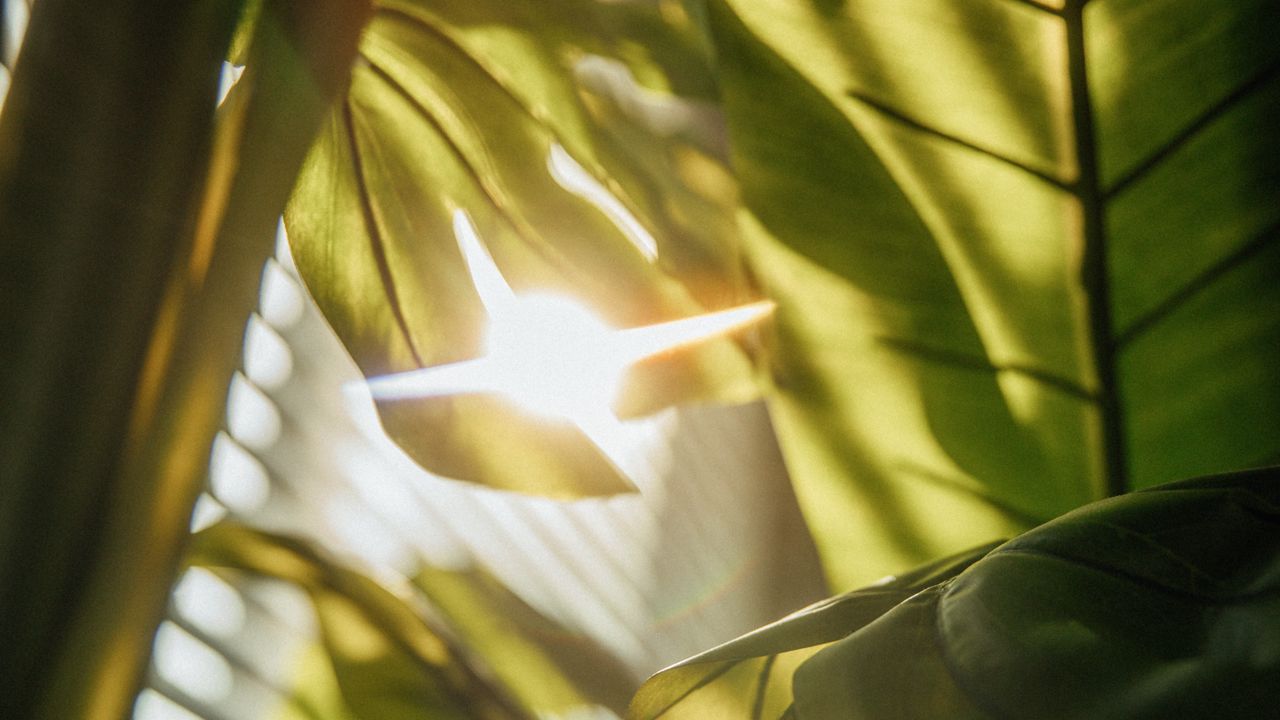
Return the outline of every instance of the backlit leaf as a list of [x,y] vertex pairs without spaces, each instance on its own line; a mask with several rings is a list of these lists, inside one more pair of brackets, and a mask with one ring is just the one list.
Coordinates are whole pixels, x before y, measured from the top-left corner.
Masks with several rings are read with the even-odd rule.
[[525,708],[542,715],[571,715],[576,710],[595,705],[622,711],[635,688],[635,682],[624,666],[591,638],[565,629],[541,614],[491,575],[481,570],[449,571],[424,568],[414,582],[449,621],[469,651],[485,659]]
[[632,700],[629,717],[640,719],[722,717],[777,718],[792,705],[792,676],[798,666],[824,646],[848,636],[921,591],[953,577],[992,550],[994,543],[931,563],[906,574],[817,603],[772,624],[663,670],[648,680]]
[[984,0],[967,3],[922,0],[857,2],[768,2],[724,0],[709,5],[734,167],[749,211],[740,218],[745,244],[765,293],[778,302],[772,409],[797,492],[836,589],[854,587],[895,569],[1030,526],[1096,498],[1187,476],[1266,463],[1280,452],[1280,203],[1280,139],[1280,48],[1268,35],[1280,20],[1275,3]]
[[[322,309],[367,377],[470,359],[483,354],[485,314],[452,233],[454,210],[465,210],[508,283],[517,291],[554,292],[576,298],[618,328],[683,317],[746,300],[734,253],[731,182],[715,152],[724,142],[715,110],[701,98],[686,99],[659,92],[671,88],[705,94],[712,85],[687,18],[668,18],[651,7],[581,1],[564,3],[433,3],[399,0],[382,5],[363,40],[350,93],[333,116],[305,166],[286,218],[299,270]],[[436,473],[504,488],[563,496],[596,495],[625,491],[631,486],[577,427],[521,414],[500,396],[473,394],[379,403],[386,431],[418,462]],[[623,392],[620,409],[625,415],[693,399],[748,399],[754,392],[748,360],[735,344],[721,339],[644,364],[630,378],[646,390]],[[550,164],[559,156],[613,199],[599,200]],[[635,79],[668,86],[644,91]]]
[[357,716],[398,720],[402,718],[466,718],[505,719],[526,717],[525,712],[506,695],[506,691],[477,672],[449,639],[408,602],[360,572],[344,567],[302,542],[224,522],[196,534],[187,561],[193,565],[239,571],[284,580],[298,585],[310,595],[319,621],[321,639],[346,705]]

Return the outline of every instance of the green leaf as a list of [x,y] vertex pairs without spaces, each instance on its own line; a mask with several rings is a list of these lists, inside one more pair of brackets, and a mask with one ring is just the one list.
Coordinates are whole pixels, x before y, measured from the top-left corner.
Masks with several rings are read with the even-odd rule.
[[36,8],[0,123],[0,210],[6,277],[0,302],[6,349],[0,445],[0,616],[4,623],[3,663],[22,692],[6,693],[0,715],[30,718],[116,718],[126,715],[145,668],[153,632],[162,615],[196,495],[205,479],[209,447],[224,415],[227,386],[241,355],[244,323],[255,304],[260,268],[272,249],[279,213],[323,110],[344,79],[368,2],[268,3],[250,49],[250,69],[214,119],[215,87],[238,3],[210,2],[160,8],[120,1],[92,7],[52,0]]
[[[556,292],[578,299],[619,328],[673,319],[744,301],[734,242],[732,183],[710,146],[717,140],[697,111],[715,116],[704,101],[618,88],[632,75],[692,92],[707,92],[711,84],[688,21],[667,20],[654,9],[581,0],[549,6],[532,3],[397,2],[383,4],[365,36],[350,92],[306,162],[286,218],[299,271],[331,324],[367,377],[465,360],[482,355],[485,314],[453,235],[454,210],[465,210],[508,283],[518,291]],[[426,469],[502,488],[567,497],[625,492],[631,485],[576,426],[527,416],[496,395],[465,395],[379,403],[380,416],[389,435]],[[676,401],[749,398],[754,392],[750,365],[739,347],[722,339],[658,359],[637,369],[619,401],[623,414],[642,413]],[[561,148],[653,237],[658,258],[652,263],[613,217],[617,211],[554,179],[548,163],[554,148]],[[635,119],[665,102],[679,118],[660,139]]]
[[632,718],[779,717],[784,711],[800,719],[1067,718],[1248,718],[1265,716],[1277,701],[1273,678],[1280,662],[1280,467],[1169,484],[1089,504],[1005,543],[988,545],[932,563],[905,575],[830,599],[660,672],[642,686],[629,709]]
[[709,13],[735,169],[747,209],[739,223],[754,273],[779,306],[773,348],[774,418],[800,501],[836,589],[858,586],[886,572],[1030,526],[1099,497],[1183,477],[1266,463],[1280,452],[1280,229],[1280,139],[1280,48],[1268,34],[1280,19],[1274,2],[1179,2],[986,0],[958,4],[935,0],[774,3],[715,0]]
[[596,705],[622,711],[635,689],[635,681],[629,670],[593,639],[568,630],[538,612],[491,575],[481,570],[445,571],[427,567],[414,580],[458,634],[461,643],[474,655],[485,659],[523,707],[540,716],[569,716],[585,707]]
[[235,27],[227,53],[227,61],[235,65],[244,66],[249,62],[251,48],[255,33],[258,28],[258,21],[261,16],[264,0],[243,0],[240,5],[240,15]]
[[668,718],[737,717],[747,718],[778,717],[793,704],[791,674],[819,649],[857,631],[922,590],[954,577],[995,547],[994,543],[937,561],[900,576],[814,604],[783,619],[665,669],[648,680],[634,696],[628,716],[637,719]]
[[294,660],[294,668],[286,700],[269,716],[271,720],[358,720],[344,701],[338,681],[334,673],[333,664],[322,643],[317,641],[302,650]]
[[[236,5],[231,1],[180,5],[114,2],[87,9],[80,3],[51,0],[36,7],[0,120],[0,326],[4,345],[0,392],[0,661],[6,680],[0,716],[30,718],[118,718],[128,711],[167,592],[173,566],[199,475],[186,475],[182,460],[164,440],[147,447],[138,431],[153,429],[142,411],[157,380],[148,356],[164,325],[170,270],[181,267],[192,250],[191,222],[201,203],[210,142],[218,63],[230,33]],[[156,456],[174,460],[173,475],[151,474]]]
[[242,571],[295,583],[310,595],[319,620],[321,639],[346,704],[355,716],[396,720],[403,718],[473,718],[494,719],[523,718],[527,716],[507,695],[505,690],[484,678],[440,629],[432,626],[423,613],[361,572],[342,567],[303,542],[229,523],[221,523],[195,535],[187,561],[193,565]]
[[802,718],[1143,718],[1257,718],[1272,712],[1278,700],[1274,678],[1280,667],[1280,472],[1274,468],[1166,485],[1091,504],[1004,544],[957,576],[916,595],[861,630],[818,652],[795,673],[795,716]]

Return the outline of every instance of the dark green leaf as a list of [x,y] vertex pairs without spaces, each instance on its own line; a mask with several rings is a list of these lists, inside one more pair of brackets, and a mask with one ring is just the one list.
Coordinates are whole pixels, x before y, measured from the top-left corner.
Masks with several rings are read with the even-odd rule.
[[238,5],[226,1],[165,7],[123,2],[86,6],[50,0],[37,8],[0,124],[0,225],[3,229],[6,282],[3,289],[5,371],[0,522],[0,617],[5,618],[4,666],[36,677],[11,676],[25,692],[4,694],[6,717],[113,718],[124,716],[136,692],[187,529],[190,510],[207,470],[208,449],[223,415],[227,385],[240,357],[244,324],[257,298],[258,274],[272,247],[278,217],[302,156],[330,98],[343,84],[368,2],[270,3],[255,31],[246,77],[214,119],[215,84]]
[[836,588],[854,587],[886,572],[1054,517],[1091,499],[1182,477],[1263,463],[1280,453],[1280,230],[1280,139],[1280,46],[1269,38],[1280,12],[1272,2],[1076,2],[895,0],[776,3],[716,0],[709,11],[735,168],[749,212],[742,218],[743,239],[766,294],[778,301],[773,412],[800,500]]
[[[109,1],[88,9],[81,3],[50,0],[36,7],[0,120],[0,367],[0,633],[0,666],[7,689],[0,696],[0,716],[27,718],[118,718],[127,713],[164,600],[198,475],[154,476],[140,432],[153,429],[141,406],[157,379],[149,354],[165,328],[169,274],[192,254],[191,225],[200,205],[209,152],[218,65],[230,33],[236,3],[165,4]],[[169,542],[153,548],[156,535]]]
[[1280,701],[1274,679],[1280,670],[1280,469],[1267,469],[1167,485],[1091,504],[1004,544],[951,580],[913,597],[858,632],[818,652],[794,674],[796,713],[799,718],[1202,718],[1254,718],[1267,716]]
[[631,717],[778,717],[784,710],[801,719],[1068,718],[1263,718],[1278,701],[1274,678],[1280,666],[1280,469],[1274,468],[1170,484],[1090,504],[1001,545],[981,547],[871,587],[832,598],[654,675],[638,692],[631,706]]

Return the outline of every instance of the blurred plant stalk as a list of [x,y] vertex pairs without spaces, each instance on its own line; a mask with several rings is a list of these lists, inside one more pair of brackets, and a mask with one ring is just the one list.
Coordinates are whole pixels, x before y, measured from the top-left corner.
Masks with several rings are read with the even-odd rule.
[[159,4],[120,0],[88,6],[66,0],[43,0],[35,9],[0,122],[1,327],[5,352],[0,427],[0,558],[0,672],[11,690],[0,695],[0,717],[117,719],[129,713],[179,559],[193,502],[204,480],[210,444],[222,421],[227,386],[238,362],[245,320],[255,304],[260,268],[271,251],[277,219],[320,118],[346,82],[357,38],[371,10],[367,1],[264,2],[251,31],[245,76],[215,115],[215,87],[242,5],[235,0]]

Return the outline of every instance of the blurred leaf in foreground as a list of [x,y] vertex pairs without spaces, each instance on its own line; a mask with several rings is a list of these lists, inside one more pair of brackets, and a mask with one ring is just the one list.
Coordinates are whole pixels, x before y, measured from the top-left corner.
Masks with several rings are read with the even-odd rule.
[[[632,717],[702,717],[731,710],[738,717],[776,717],[790,700],[790,717],[827,720],[932,720],[936,718],[1131,718],[1246,719],[1266,716],[1280,703],[1280,690],[1274,682],[1280,663],[1280,469],[1271,468],[1168,484],[1089,504],[1003,544],[933,564],[887,583],[839,596],[660,673],[645,683],[632,706]],[[801,654],[793,675],[733,674],[738,667],[759,668],[777,653]]]
[[487,720],[507,720],[529,717],[501,687],[477,672],[452,642],[426,620],[424,614],[362,573],[345,568],[324,557],[306,543],[223,522],[195,535],[188,559],[191,565],[242,571],[295,583],[310,595],[319,621],[322,642],[345,701],[355,716],[383,718],[473,718]]
[[470,652],[484,658],[525,707],[541,715],[565,715],[586,705],[600,705],[621,713],[636,686],[631,673],[614,657],[590,638],[567,631],[535,610],[492,576],[482,570],[448,571],[424,568],[414,581],[448,620]]
[[645,683],[632,701],[629,716],[636,719],[726,717],[777,718],[792,705],[792,673],[821,648],[855,632],[920,591],[951,578],[988,553],[994,544],[934,562],[898,577],[889,578],[879,584],[822,601],[767,626],[661,671]]
[[344,85],[368,2],[356,0],[315,3],[268,2],[252,32],[247,76],[213,119],[218,74],[239,5],[228,1],[165,6],[119,1],[93,6],[49,0],[36,8],[0,124],[0,221],[4,241],[3,327],[6,352],[0,462],[0,616],[5,620],[3,668],[21,692],[4,693],[5,715],[28,718],[118,718],[133,700],[188,528],[191,509],[207,468],[208,449],[223,416],[227,386],[240,357],[245,320],[254,306],[262,263],[270,254],[277,220],[305,149],[331,97]]

